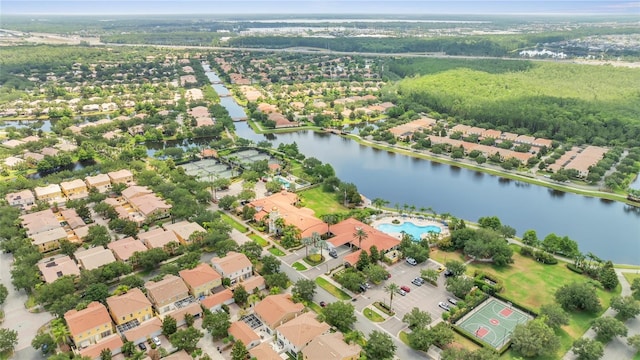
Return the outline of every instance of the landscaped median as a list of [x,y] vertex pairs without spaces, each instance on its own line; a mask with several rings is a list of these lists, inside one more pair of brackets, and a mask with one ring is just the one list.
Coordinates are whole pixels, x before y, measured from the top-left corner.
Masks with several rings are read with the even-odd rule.
[[231,226],[235,229],[242,233],[246,233],[249,229],[244,225],[240,223],[233,218],[227,214],[221,211],[217,212],[220,214],[223,221]]
[[351,296],[331,283],[327,280],[321,277],[317,277],[315,280],[316,284],[318,285],[325,290],[335,297],[341,300],[347,300],[351,299]]
[[363,315],[368,319],[373,322],[382,322],[386,320],[385,317],[384,317],[377,312],[372,309],[367,307],[363,311]]

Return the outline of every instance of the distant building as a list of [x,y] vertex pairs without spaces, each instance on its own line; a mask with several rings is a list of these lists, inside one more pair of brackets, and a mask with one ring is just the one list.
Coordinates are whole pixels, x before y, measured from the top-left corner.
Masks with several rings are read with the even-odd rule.
[[35,204],[35,196],[31,190],[23,190],[18,192],[12,193],[8,193],[5,198],[10,206],[19,208],[22,210],[27,210],[31,208],[31,206]]
[[88,197],[89,193],[85,182],[79,179],[74,180],[60,183],[60,187],[64,195],[70,200],[83,198]]
[[105,174],[100,174],[93,176],[88,176],[84,179],[89,189],[95,188],[98,192],[103,193],[108,192],[111,188],[111,180],[109,176]]
[[210,266],[207,264],[202,263],[192,269],[185,269],[180,271],[179,274],[188,288],[192,296],[198,297],[210,294],[213,289],[222,285],[222,276],[218,273]]
[[55,202],[58,203],[64,203],[65,201],[63,197],[62,190],[58,184],[52,184],[42,187],[35,187],[34,190],[37,199],[43,201],[47,202],[51,204]]
[[233,283],[249,278],[253,273],[253,268],[251,262],[244,254],[231,251],[223,258],[216,257],[212,258],[211,262],[215,270],[224,277],[230,279]]

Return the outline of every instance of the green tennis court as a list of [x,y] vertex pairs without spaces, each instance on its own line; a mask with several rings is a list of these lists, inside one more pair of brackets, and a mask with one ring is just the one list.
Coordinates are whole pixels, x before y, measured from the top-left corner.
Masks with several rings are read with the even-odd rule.
[[516,325],[525,323],[532,319],[531,316],[514,307],[510,303],[506,303],[495,298],[490,298],[479,305],[473,310],[457,322],[456,325],[471,336],[482,340],[497,349],[499,349],[509,341]]

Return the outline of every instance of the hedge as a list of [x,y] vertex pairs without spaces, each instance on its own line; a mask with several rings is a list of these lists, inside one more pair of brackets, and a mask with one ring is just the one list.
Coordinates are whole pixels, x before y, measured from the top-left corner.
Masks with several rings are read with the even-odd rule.
[[584,271],[580,268],[571,263],[567,263],[566,266],[568,269],[572,271],[581,275],[584,274]]

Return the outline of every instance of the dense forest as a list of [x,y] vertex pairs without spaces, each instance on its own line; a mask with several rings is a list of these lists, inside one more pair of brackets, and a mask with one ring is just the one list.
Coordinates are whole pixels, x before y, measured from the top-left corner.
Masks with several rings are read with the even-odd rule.
[[503,62],[491,73],[480,69],[491,64],[479,62],[473,70],[464,66],[440,65],[430,69],[425,62],[410,66],[402,63],[396,64],[396,70],[406,76],[424,71],[428,75],[401,80],[394,89],[400,97],[399,101],[409,108],[420,106],[454,117],[461,122],[488,128],[494,128],[579,144],[640,146],[640,87],[640,70],[634,69],[546,62],[528,63],[519,65]]

